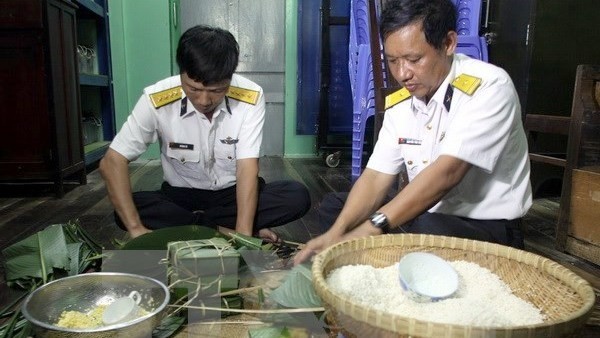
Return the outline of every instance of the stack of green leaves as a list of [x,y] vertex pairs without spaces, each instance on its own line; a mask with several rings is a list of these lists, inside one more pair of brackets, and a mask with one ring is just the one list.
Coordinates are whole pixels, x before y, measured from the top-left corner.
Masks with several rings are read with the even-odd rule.
[[[101,253],[102,247],[93,240],[80,225],[78,221],[68,222],[69,223],[51,225],[19,242],[12,245],[2,251],[4,259],[6,281],[8,286],[32,292],[36,288],[48,282],[62,277],[76,275],[99,267],[101,263]],[[0,337],[27,336],[30,329],[27,322],[19,311],[14,310],[18,303],[23,300],[28,293],[24,293],[0,312],[0,318],[11,317],[4,325],[0,326]]]
[[100,262],[101,247],[84,231],[77,221],[64,224],[58,224],[52,225],[3,250],[3,255],[5,259],[6,279],[9,286],[30,289],[37,285],[43,284],[54,278],[79,274],[91,268],[99,266]]

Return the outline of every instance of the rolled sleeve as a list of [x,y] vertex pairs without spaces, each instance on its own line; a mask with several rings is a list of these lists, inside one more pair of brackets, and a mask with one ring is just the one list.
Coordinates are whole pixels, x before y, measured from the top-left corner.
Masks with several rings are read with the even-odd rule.
[[110,148],[116,151],[131,161],[135,160],[148,149],[148,145],[157,141],[157,122],[156,113],[145,94],[138,101],[136,105],[119,132],[112,141]]
[[396,126],[402,126],[406,124],[401,121],[400,112],[395,109],[391,109],[386,111],[383,124],[378,136],[378,138],[372,153],[367,164],[368,168],[384,173],[394,175],[400,172],[401,165],[404,160],[401,145],[399,145],[397,135],[402,133],[398,131]]

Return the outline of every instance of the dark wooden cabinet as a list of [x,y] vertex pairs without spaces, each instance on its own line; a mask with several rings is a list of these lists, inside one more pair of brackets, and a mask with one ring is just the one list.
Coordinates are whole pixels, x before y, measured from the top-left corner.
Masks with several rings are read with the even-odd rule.
[[487,15],[486,32],[490,42],[489,49],[490,62],[503,67],[511,75],[520,97],[523,113],[545,114],[569,116],[570,113],[577,66],[581,64],[597,64],[600,59],[600,33],[596,27],[600,18],[600,1],[596,0],[486,0],[488,11]]
[[[597,28],[600,10],[600,1],[596,0],[485,0],[488,11],[486,16],[485,31],[490,43],[488,47],[490,62],[500,66],[506,70],[512,78],[520,98],[523,114],[539,114],[563,117],[570,116],[574,90],[576,68],[581,64],[598,64],[600,60],[600,32]],[[535,197],[544,197],[560,195],[562,183],[563,172],[562,168],[541,163],[532,163],[532,183]],[[542,149],[548,154],[565,159],[568,135],[548,134],[540,133],[531,145],[536,150]]]
[[53,182],[58,196],[63,196],[65,179],[73,180],[85,185],[86,177],[81,127],[80,99],[76,47],[77,40],[76,15],[77,8],[71,1],[55,0],[0,0],[0,183],[30,183]]

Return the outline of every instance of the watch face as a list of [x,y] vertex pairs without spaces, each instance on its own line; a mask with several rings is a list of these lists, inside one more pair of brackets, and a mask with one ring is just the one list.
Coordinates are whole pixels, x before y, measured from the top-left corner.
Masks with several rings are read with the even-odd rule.
[[380,212],[375,212],[370,218],[371,223],[376,227],[379,228],[383,228],[387,226],[388,225],[387,216],[384,214]]

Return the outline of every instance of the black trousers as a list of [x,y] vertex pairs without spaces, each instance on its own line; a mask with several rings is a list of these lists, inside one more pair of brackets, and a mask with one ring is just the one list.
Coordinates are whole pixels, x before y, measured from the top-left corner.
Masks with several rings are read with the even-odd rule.
[[[133,199],[144,225],[151,229],[194,224],[212,227],[220,226],[235,227],[237,211],[236,196],[236,186],[216,191],[187,188],[174,187],[164,182],[159,191],[146,191],[133,193]],[[254,221],[254,231],[285,224],[300,218],[309,210],[311,204],[309,192],[303,184],[290,180],[283,180],[270,183],[265,183],[264,179],[259,178],[259,191],[257,211]],[[118,226],[125,230],[124,224],[115,212],[115,220]]]
[[[413,220],[399,228],[391,229],[391,233],[413,233],[439,235],[458,237],[496,243],[522,249],[524,246],[523,232],[521,228],[521,219],[509,220],[502,219],[496,220],[482,220],[437,213],[424,212]],[[331,226],[339,214],[349,194],[345,192],[343,193],[331,193],[325,196],[319,207],[320,226],[325,230]]]

